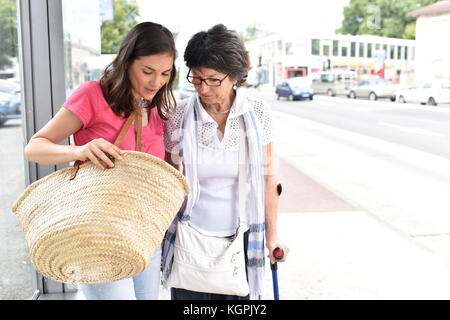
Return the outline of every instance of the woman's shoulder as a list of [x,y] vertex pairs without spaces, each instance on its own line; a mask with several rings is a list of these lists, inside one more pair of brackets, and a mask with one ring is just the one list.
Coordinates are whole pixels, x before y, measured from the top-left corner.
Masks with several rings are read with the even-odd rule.
[[69,102],[73,102],[81,100],[85,103],[89,101],[91,103],[95,104],[99,102],[99,98],[103,95],[101,87],[99,81],[89,81],[82,84],[75,89],[70,95],[67,101]]
[[249,103],[249,104],[257,117],[261,122],[266,118],[271,115],[272,111],[270,104],[269,104],[263,99],[249,95],[248,97]]
[[268,104],[265,100],[258,97],[253,97],[249,96],[248,99],[257,120],[261,126],[262,132],[262,142],[264,146],[269,143],[273,140],[272,131],[273,131],[272,124],[272,109],[269,103]]
[[180,135],[179,134],[183,117],[187,108],[189,98],[177,102],[173,110],[165,116],[169,119],[165,121],[164,142],[165,147],[167,152],[174,153],[178,153],[179,149],[178,148]]
[[96,93],[101,92],[101,88],[100,81],[92,80],[93,81],[88,81],[80,85],[74,92],[81,92],[85,93],[89,92]]
[[179,125],[183,117],[187,107],[188,101],[191,98],[186,98],[176,103],[176,104],[172,111],[167,114],[167,118],[168,118],[167,122],[172,124],[175,125]]

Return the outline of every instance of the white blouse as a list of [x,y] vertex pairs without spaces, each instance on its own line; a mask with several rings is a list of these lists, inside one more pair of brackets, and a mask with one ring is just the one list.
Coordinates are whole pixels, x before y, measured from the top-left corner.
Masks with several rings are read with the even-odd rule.
[[[238,209],[238,157],[240,126],[239,116],[243,114],[243,108],[234,103],[231,108],[226,124],[223,139],[218,139],[222,134],[218,129],[218,125],[204,109],[200,106],[198,133],[198,160],[197,167],[200,190],[199,200],[194,207],[191,214],[189,224],[198,231],[206,235],[223,237],[233,235],[238,225],[239,214]],[[165,124],[164,142],[167,153],[179,154],[179,130],[188,98],[178,103],[173,113],[169,113],[169,119]],[[272,115],[271,108],[261,100],[250,98],[254,113],[262,129],[261,137],[263,146],[273,141],[272,132]],[[247,196],[246,208],[249,207],[249,196]],[[197,97],[197,105],[202,106],[200,101]]]

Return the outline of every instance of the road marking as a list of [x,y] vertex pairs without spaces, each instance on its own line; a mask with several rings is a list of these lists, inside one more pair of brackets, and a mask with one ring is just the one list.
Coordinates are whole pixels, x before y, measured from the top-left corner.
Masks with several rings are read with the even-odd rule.
[[404,132],[412,133],[421,135],[425,135],[439,137],[445,137],[445,135],[431,131],[425,129],[414,127],[412,128],[394,124],[389,123],[385,122],[378,122],[377,125],[389,127],[397,129]]

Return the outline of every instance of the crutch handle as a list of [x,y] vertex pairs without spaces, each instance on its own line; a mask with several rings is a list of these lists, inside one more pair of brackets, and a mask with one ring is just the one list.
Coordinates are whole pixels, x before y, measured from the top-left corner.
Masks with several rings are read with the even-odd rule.
[[276,260],[282,260],[284,256],[284,250],[278,247],[276,248],[275,248],[273,252],[273,256],[274,256]]
[[[284,250],[278,247],[273,250],[273,255],[275,258],[275,260],[279,260],[283,259],[284,255]],[[277,262],[273,263],[271,263],[271,269],[272,271],[277,270]]]
[[[272,276],[274,293],[274,298],[275,300],[279,300],[278,282],[277,269],[277,262],[273,263],[271,263]],[[278,247],[273,250],[273,255],[275,258],[275,260],[279,260],[283,259],[284,253],[284,251],[280,248]]]

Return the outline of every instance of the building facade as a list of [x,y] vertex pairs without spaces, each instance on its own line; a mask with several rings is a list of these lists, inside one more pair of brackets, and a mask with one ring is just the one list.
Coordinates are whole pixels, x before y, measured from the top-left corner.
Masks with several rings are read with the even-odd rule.
[[335,35],[328,37],[318,37],[272,33],[246,42],[246,47],[250,54],[252,69],[249,78],[256,78],[259,83],[273,86],[285,79],[298,76],[309,76],[320,71],[337,68],[355,71],[359,74],[377,74],[387,79],[402,83],[412,83],[414,78],[415,40],[410,40],[390,38],[368,35]]
[[450,0],[444,0],[411,12],[407,15],[417,18],[416,25],[416,43],[417,47],[416,54],[416,77],[418,81],[423,82],[441,79],[450,79],[450,42],[445,39],[445,32],[450,30]]

